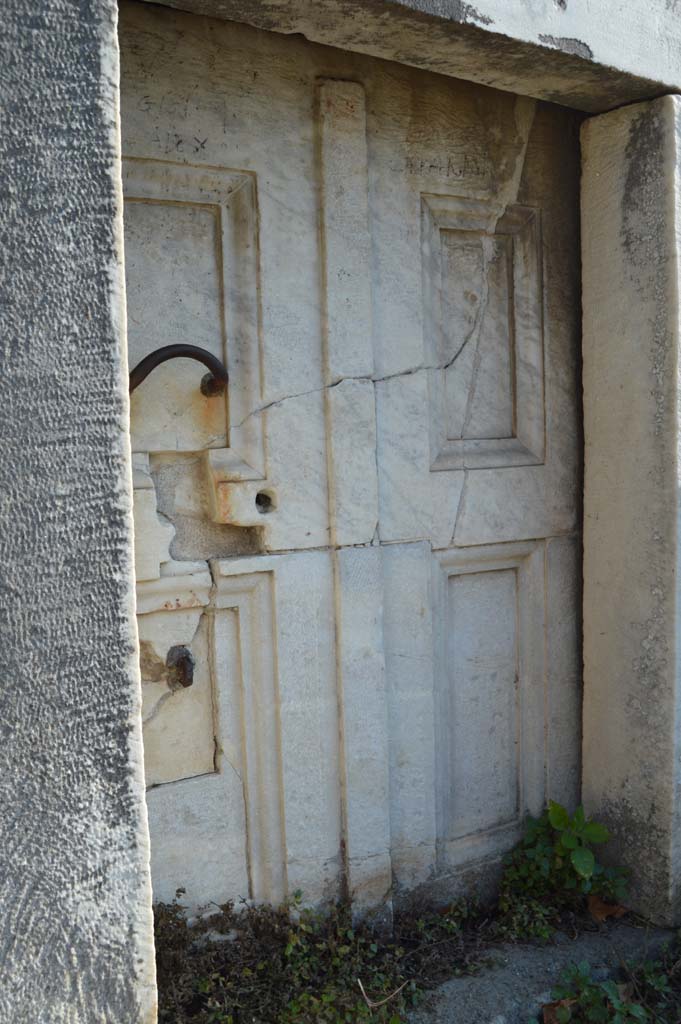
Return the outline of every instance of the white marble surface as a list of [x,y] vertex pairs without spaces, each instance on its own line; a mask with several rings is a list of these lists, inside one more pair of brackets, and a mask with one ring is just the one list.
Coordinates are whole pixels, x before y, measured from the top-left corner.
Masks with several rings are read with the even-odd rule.
[[156,492],[149,468],[149,457],[145,454],[134,454],[133,459],[133,507],[134,529],[135,571],[137,581],[158,579],[161,574],[161,566],[170,560],[170,546],[175,533],[174,525],[158,513]]
[[[158,502],[177,531],[169,556],[166,533],[153,538],[155,580],[139,581],[139,618],[160,656],[179,614],[193,617],[192,645],[205,644],[214,722],[191,755],[149,737],[148,768],[175,780],[149,791],[157,894],[187,883],[190,901],[241,895],[277,901],[298,888],[314,903],[339,892],[342,880],[364,910],[418,885],[436,883],[455,890],[457,873],[503,852],[517,835],[521,816],[549,795],[572,800],[579,790],[578,496],[576,154],[572,115],[506,94],[250,29],[124,4],[122,12],[124,146],[137,196],[153,193],[167,211],[152,224],[137,216],[132,252],[162,255],[131,291],[145,313],[131,335],[131,352],[161,343],[166,318],[223,352],[232,378],[218,426],[193,392],[161,413],[151,400],[133,405],[133,437],[145,438]],[[154,693],[176,734],[205,727],[157,682]],[[164,280],[147,306],[143,295],[159,274]],[[182,878],[183,849],[198,851]]]

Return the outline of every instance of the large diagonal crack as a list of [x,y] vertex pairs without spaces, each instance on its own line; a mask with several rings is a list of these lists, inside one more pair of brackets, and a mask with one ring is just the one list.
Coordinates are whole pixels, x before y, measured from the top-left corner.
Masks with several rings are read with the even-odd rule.
[[289,395],[282,396],[252,410],[241,420],[235,424],[231,424],[232,430],[241,428],[248,420],[267,411],[272,408],[280,406],[285,402],[315,394],[328,390],[342,383],[343,379],[330,385],[326,385]]
[[329,391],[348,381],[368,381],[374,384],[387,382],[431,371],[446,370],[452,365],[472,334],[472,331],[463,343],[456,355],[444,363],[421,365],[381,376],[351,376],[343,377],[332,383],[304,391],[282,396],[255,408],[235,424],[231,425],[230,430],[240,429],[249,419],[260,415],[275,407],[279,407],[289,401]]
[[251,419],[288,402],[331,390],[346,381],[371,380],[375,385],[422,373],[447,371],[453,365],[472,340],[475,339],[476,351],[473,374],[464,421],[464,431],[472,410],[472,398],[474,394],[480,367],[479,343],[482,323],[487,303],[488,289],[487,271],[492,257],[492,239],[499,221],[509,206],[517,201],[532,126],[536,110],[536,101],[522,97],[517,97],[514,107],[518,147],[512,172],[491,207],[487,233],[483,238],[483,295],[472,327],[453,355],[445,361],[434,364],[423,364],[380,376],[347,376],[331,383],[280,397],[267,402],[250,411],[238,422],[229,426],[231,430],[239,430]]

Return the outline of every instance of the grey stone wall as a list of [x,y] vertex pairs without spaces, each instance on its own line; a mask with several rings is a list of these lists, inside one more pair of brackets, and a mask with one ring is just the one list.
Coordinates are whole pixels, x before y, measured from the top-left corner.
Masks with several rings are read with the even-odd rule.
[[678,925],[681,920],[681,720],[680,537],[681,424],[679,275],[681,192],[681,96],[665,96],[651,103],[631,106],[588,121],[582,131],[583,376],[585,447],[584,532],[584,686],[583,797],[587,810],[605,822],[615,835],[606,855],[631,868],[631,905],[661,923]]
[[118,156],[116,6],[113,0],[5,0],[0,27],[0,100],[4,111],[0,145],[0,563],[0,1023],[109,1022],[128,1024],[155,1019],[147,840],[139,727],[139,689],[132,598],[132,552]]

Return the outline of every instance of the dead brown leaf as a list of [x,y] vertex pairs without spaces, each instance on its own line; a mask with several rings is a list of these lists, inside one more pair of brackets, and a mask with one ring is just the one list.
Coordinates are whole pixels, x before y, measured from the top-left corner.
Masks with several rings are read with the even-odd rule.
[[598,895],[590,894],[588,897],[588,909],[591,915],[597,922],[601,923],[611,917],[615,918],[619,918],[628,912],[626,908],[620,905],[614,904],[610,904],[601,899]]
[[542,1008],[543,1018],[543,1024],[561,1024],[557,1011],[562,1008],[569,1008],[577,1001],[573,999],[563,999],[558,1001],[546,1004]]

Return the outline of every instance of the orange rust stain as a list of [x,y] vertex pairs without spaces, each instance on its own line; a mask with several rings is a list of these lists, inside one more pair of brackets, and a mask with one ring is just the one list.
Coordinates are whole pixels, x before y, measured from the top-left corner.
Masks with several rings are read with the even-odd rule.
[[224,395],[209,397],[202,395],[199,391],[194,406],[197,424],[201,432],[211,437],[220,437],[226,435],[226,408]]
[[229,488],[218,485],[217,490],[217,511],[220,522],[227,523],[231,521],[234,517],[234,511]]

